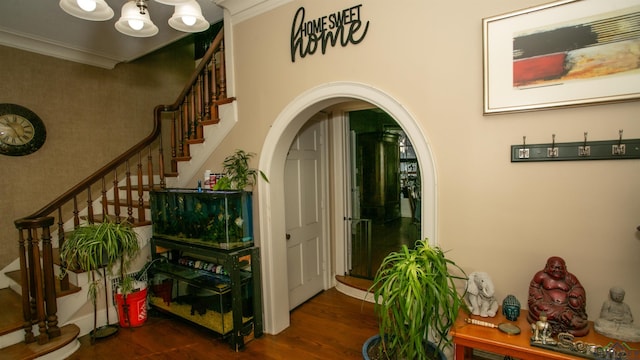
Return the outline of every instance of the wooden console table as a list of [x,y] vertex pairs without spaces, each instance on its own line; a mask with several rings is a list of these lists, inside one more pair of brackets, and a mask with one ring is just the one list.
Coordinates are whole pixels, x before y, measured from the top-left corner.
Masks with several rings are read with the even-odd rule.
[[[479,316],[468,315],[462,310],[450,332],[453,339],[456,360],[471,359],[473,349],[481,350],[525,360],[542,360],[555,359],[562,360],[569,359],[576,360],[585,358],[554,351],[530,345],[531,330],[527,318],[528,311],[522,310],[517,320],[513,323],[521,329],[521,333],[517,335],[510,335],[502,332],[496,328],[491,328],[465,323],[465,318],[471,318],[496,324],[508,322],[499,308],[498,314],[493,318],[483,318]],[[580,341],[605,346],[611,343],[621,344],[622,341],[611,339],[596,333],[593,329],[593,323],[590,321],[590,333],[584,337],[575,338],[573,342]],[[640,349],[640,344],[627,342],[628,346],[633,349]],[[626,357],[632,359],[640,354],[640,350],[638,352]]]

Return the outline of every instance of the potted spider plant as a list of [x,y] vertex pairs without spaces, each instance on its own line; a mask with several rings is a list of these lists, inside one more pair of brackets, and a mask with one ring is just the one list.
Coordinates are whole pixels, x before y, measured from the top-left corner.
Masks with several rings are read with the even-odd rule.
[[376,304],[374,308],[378,319],[380,333],[369,339],[362,350],[364,359],[376,358],[391,359],[439,359],[446,360],[444,353],[445,348],[451,345],[451,340],[448,336],[448,331],[455,321],[461,307],[464,307],[463,295],[457,290],[456,282],[466,280],[467,276],[463,270],[450,259],[446,257],[444,252],[437,246],[431,246],[426,239],[417,241],[414,248],[408,248],[405,244],[398,252],[393,252],[386,256],[376,274],[369,292],[373,293]]
[[113,267],[117,267],[117,274],[122,279],[120,292],[124,294],[132,293],[134,285],[134,280],[128,273],[130,265],[140,250],[137,235],[131,224],[125,221],[118,223],[107,220],[105,222],[84,224],[74,229],[67,238],[60,249],[60,259],[65,266],[61,275],[63,277],[67,270],[80,270],[90,273],[91,280],[88,290],[88,296],[94,307],[94,330],[91,338],[108,336],[116,331],[108,324],[100,329],[96,329],[96,302],[100,287],[100,277],[104,282],[106,298],[106,274],[114,275]]
[[234,153],[226,157],[223,162],[223,167],[225,174],[225,176],[217,180],[217,182],[213,189],[216,190],[244,190],[247,186],[252,186],[256,183],[258,174],[260,174],[263,179],[268,182],[267,176],[261,171],[257,169],[249,167],[249,160],[256,154],[251,152],[246,152],[238,148]]

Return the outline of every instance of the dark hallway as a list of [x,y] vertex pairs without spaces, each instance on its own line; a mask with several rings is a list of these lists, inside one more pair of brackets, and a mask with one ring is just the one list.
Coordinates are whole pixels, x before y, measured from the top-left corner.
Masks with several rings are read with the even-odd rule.
[[371,250],[369,253],[367,244],[358,244],[359,241],[354,240],[353,249],[353,262],[350,276],[369,279],[372,279],[385,256],[391,252],[399,250],[402,245],[412,246],[415,241],[419,239],[419,228],[420,224],[407,217],[402,217],[389,222],[374,224],[371,225]]

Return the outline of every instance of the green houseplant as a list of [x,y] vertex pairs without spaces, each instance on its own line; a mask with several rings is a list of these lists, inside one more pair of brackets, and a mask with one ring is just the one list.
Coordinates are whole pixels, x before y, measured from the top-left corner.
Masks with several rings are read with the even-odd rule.
[[398,252],[393,252],[386,256],[376,274],[369,292],[373,292],[375,300],[375,311],[378,318],[380,334],[380,349],[373,351],[383,354],[383,358],[412,359],[437,359],[440,355],[428,351],[426,344],[431,343],[435,353],[441,353],[452,342],[447,335],[456,318],[461,307],[464,307],[463,295],[458,292],[455,282],[466,280],[467,276],[463,270],[445,255],[439,247],[430,245],[426,239],[417,241],[414,248],[410,249],[405,244]]
[[226,177],[220,178],[214,187],[214,190],[226,190],[230,189],[237,190],[243,190],[248,186],[252,186],[256,183],[258,172],[264,180],[268,182],[266,175],[261,171],[257,169],[249,167],[249,160],[256,154],[251,152],[246,152],[238,148],[234,153],[226,157],[223,162],[223,167]]
[[[63,277],[67,270],[79,270],[89,272],[91,277],[88,292],[88,296],[94,307],[94,338],[96,333],[95,322],[96,303],[100,285],[100,280],[96,278],[96,273],[101,277],[106,277],[105,273],[98,272],[99,269],[104,269],[113,276],[115,264],[119,262],[117,273],[121,278],[120,291],[124,294],[132,293],[134,285],[134,278],[128,274],[131,263],[137,255],[140,249],[137,234],[129,222],[124,221],[119,223],[108,221],[100,223],[88,223],[75,228],[69,235],[60,249],[60,259],[65,266],[61,275]],[[106,287],[106,278],[103,280]]]

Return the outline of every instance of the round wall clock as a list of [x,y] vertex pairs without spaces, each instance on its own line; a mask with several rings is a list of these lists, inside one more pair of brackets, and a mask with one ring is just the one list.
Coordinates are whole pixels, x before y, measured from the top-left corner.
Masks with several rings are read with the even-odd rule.
[[0,154],[12,156],[20,156],[30,154],[38,150],[44,144],[46,137],[46,129],[43,122],[37,115],[27,108],[14,104],[4,103],[0,105]]

